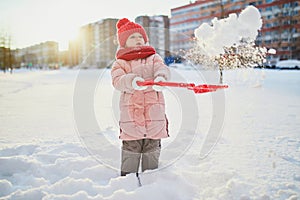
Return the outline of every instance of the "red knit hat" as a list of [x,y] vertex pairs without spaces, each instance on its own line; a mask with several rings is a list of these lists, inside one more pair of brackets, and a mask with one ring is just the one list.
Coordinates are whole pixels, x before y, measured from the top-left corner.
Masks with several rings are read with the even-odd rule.
[[136,23],[130,21],[126,18],[123,18],[118,21],[116,26],[117,28],[117,33],[119,45],[122,47],[124,47],[129,36],[132,34],[137,32],[141,34],[142,35],[145,42],[145,44],[148,40],[148,38],[145,29],[140,25]]

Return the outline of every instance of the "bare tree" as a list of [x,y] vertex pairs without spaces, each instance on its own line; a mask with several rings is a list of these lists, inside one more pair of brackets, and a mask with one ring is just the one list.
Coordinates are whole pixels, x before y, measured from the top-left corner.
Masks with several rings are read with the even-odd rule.
[[12,72],[13,57],[11,49],[11,36],[6,33],[2,33],[4,32],[0,33],[0,69],[4,71],[4,74],[9,68]]
[[[220,11],[221,15],[220,13],[220,18],[223,19],[225,17],[224,14],[225,16],[224,11],[224,7],[223,0],[219,0],[220,7]],[[220,74],[219,83],[222,84],[223,82],[223,69],[221,65],[219,65],[219,70]]]

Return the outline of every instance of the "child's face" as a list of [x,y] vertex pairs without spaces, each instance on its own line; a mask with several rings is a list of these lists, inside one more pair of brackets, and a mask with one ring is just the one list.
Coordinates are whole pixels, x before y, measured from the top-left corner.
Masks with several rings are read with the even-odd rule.
[[125,47],[135,47],[145,45],[145,42],[143,37],[140,33],[136,32],[136,33],[131,34],[128,38],[126,42]]

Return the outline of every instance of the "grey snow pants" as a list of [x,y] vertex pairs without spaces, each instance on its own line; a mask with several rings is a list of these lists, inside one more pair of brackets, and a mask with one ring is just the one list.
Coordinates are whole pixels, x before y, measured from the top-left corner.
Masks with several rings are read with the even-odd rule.
[[154,169],[158,168],[159,159],[161,148],[161,141],[160,139],[156,140],[150,139],[140,139],[142,140],[137,140],[127,141],[123,140],[122,143],[122,148],[121,169],[121,176],[125,176],[126,174],[133,173],[138,173],[140,164],[140,160],[142,163],[141,162],[142,171],[144,171],[150,169]]

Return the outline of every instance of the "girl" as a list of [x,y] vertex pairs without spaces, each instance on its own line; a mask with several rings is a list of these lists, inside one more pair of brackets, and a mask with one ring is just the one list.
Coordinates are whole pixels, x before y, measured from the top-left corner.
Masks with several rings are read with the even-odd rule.
[[120,102],[120,135],[119,137],[122,141],[121,176],[124,176],[129,173],[138,173],[140,162],[142,162],[142,171],[158,168],[159,159],[161,147],[161,139],[168,137],[168,122],[165,113],[165,103],[163,95],[161,91],[163,88],[159,86],[154,86],[150,87],[144,86],[142,87],[138,85],[137,81],[152,80],[156,82],[169,80],[170,76],[170,72],[168,68],[164,63],[162,59],[156,52],[154,48],[148,45],[148,38],[144,28],[140,25],[123,18],[117,22],[117,36],[119,47],[116,53],[116,60],[113,65],[111,73],[112,79],[112,83],[115,89],[121,91]]

